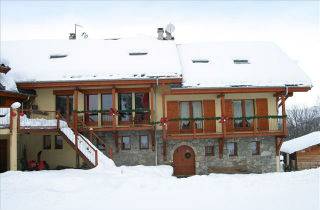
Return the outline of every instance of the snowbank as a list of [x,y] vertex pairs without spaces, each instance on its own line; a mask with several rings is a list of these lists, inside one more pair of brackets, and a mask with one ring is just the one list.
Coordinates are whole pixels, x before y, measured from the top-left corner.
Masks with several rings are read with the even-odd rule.
[[120,166],[119,169],[120,169],[122,174],[124,174],[132,176],[138,176],[142,174],[145,176],[167,177],[171,177],[173,174],[173,169],[172,167],[167,165],[151,166],[138,165],[136,166]]
[[282,152],[288,153],[290,154],[307,148],[315,145],[320,144],[320,131],[318,131],[300,137],[283,142],[283,143],[280,150]]
[[0,84],[4,87],[6,91],[18,92],[18,90],[15,82],[13,78],[3,73],[0,73]]
[[1,209],[6,210],[32,210],[39,209],[54,210],[61,209],[76,210],[86,210],[90,209],[99,210],[109,209],[114,210],[177,210],[181,209],[186,210],[210,210],[214,209],[225,210],[269,210],[273,209],[290,210],[319,210],[319,177],[320,169],[315,169],[296,172],[261,174],[237,175],[228,175],[218,174],[206,176],[195,176],[188,178],[179,178],[167,176],[148,175],[149,167],[138,166],[140,167],[121,167],[125,173],[119,173],[115,170],[106,171],[102,170],[80,170],[72,169],[57,171],[23,172],[7,172],[0,175]]

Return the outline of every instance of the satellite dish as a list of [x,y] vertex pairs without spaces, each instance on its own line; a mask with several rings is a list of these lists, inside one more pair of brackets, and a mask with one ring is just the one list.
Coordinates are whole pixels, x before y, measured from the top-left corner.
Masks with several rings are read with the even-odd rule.
[[175,26],[171,23],[169,23],[166,27],[165,31],[171,34],[174,32],[175,28]]

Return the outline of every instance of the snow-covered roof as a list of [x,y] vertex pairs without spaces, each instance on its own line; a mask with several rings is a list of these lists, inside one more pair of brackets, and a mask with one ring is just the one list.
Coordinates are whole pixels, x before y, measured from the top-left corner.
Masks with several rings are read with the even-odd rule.
[[278,47],[271,43],[261,42],[230,42],[187,44],[177,44],[173,41],[165,41],[150,37],[137,37],[135,38],[121,38],[117,40],[46,40],[12,41],[2,42],[0,48],[1,52],[0,61],[3,61],[13,69],[8,74],[14,77],[17,82],[50,81],[113,80],[122,79],[145,79],[157,77],[172,78],[183,78],[183,87],[239,87],[243,86],[266,87],[281,87],[286,85],[303,86],[309,87],[312,85],[310,80],[298,66],[295,62],[289,59]]
[[9,91],[18,92],[18,90],[15,82],[14,79],[7,75],[3,73],[0,73],[0,84],[1,84],[5,91]]
[[294,139],[284,142],[281,147],[280,151],[283,152],[288,153],[290,154],[307,148],[315,145],[320,144],[320,131],[317,131]]
[[163,77],[181,77],[181,67],[177,53],[176,44],[172,41],[163,41],[148,37],[139,37],[135,38],[126,38],[115,40],[41,40],[19,41],[11,41],[1,42],[1,60],[4,60],[13,69],[8,74],[13,76],[16,81],[34,81],[93,80],[132,79],[145,79],[156,76]]
[[272,43],[264,42],[219,42],[215,43],[204,43],[186,44],[178,45],[178,51],[180,56],[183,72],[183,76],[184,86],[197,87],[226,87],[249,86],[272,86],[276,87],[288,85],[311,86],[311,81],[308,77],[298,66],[295,62],[289,59],[287,55],[282,52],[281,49]]

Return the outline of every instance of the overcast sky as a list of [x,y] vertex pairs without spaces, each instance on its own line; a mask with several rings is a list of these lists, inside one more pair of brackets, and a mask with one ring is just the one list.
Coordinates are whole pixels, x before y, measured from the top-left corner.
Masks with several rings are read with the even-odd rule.
[[[175,36],[177,43],[194,42],[223,41],[272,41],[278,45],[307,73],[314,83],[314,89],[308,93],[298,94],[288,100],[290,106],[295,104],[311,106],[320,102],[320,32],[319,28],[320,12],[320,1],[314,1],[117,1],[6,1],[0,0],[1,10],[1,40],[42,39],[68,39],[68,33],[72,31],[75,23],[85,26],[82,30],[86,31],[91,39],[118,37],[128,37],[140,35],[156,36],[156,27],[163,27],[170,22],[176,26]],[[281,74],[281,68],[278,73]]]

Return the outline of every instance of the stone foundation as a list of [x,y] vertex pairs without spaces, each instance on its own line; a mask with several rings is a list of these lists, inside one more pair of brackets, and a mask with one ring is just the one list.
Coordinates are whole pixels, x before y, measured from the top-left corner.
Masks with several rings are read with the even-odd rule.
[[[131,132],[119,132],[119,136],[131,136],[131,150],[121,150],[121,138],[119,138],[119,148],[118,152],[111,134],[103,133],[100,134],[105,141],[107,155],[110,147],[112,150],[112,158],[115,162],[117,166],[124,165],[156,165],[156,160],[158,164],[167,164],[171,165],[173,161],[173,154],[176,148],[182,145],[190,146],[195,151],[196,174],[207,174],[220,168],[226,168],[241,169],[242,172],[247,173],[263,173],[276,171],[275,137],[249,138],[227,139],[225,143],[229,141],[237,142],[238,148],[237,156],[229,157],[226,144],[224,146],[223,158],[219,159],[218,143],[219,143],[218,139],[204,139],[181,141],[183,140],[172,140],[167,142],[167,160],[163,161],[163,150],[162,146],[163,144],[161,131],[158,132],[156,136],[156,149],[153,150],[151,137],[149,136],[149,149],[140,149],[139,142],[139,135],[150,135],[151,133],[139,131],[135,132],[129,131]],[[252,155],[250,147],[250,142],[253,141],[260,141],[260,155]],[[210,146],[214,145],[214,156],[205,156],[205,146]],[[157,155],[157,161],[156,158],[156,153]]]

